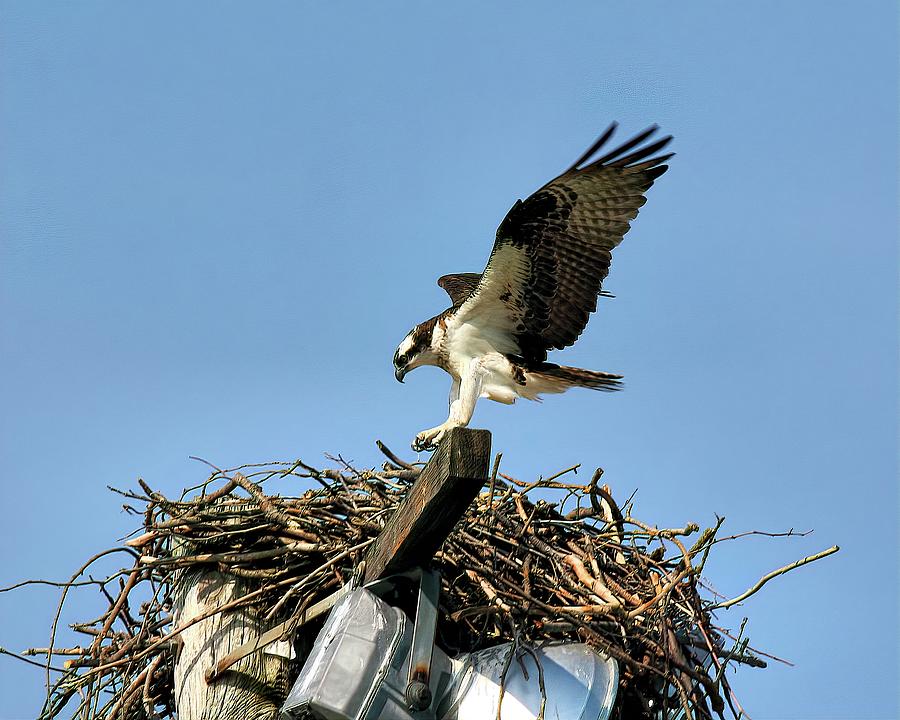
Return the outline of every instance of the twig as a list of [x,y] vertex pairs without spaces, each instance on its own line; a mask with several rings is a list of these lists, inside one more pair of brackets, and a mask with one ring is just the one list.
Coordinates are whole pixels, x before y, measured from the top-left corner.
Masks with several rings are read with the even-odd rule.
[[839,551],[839,546],[835,545],[819,553],[801,559],[771,572],[763,576],[756,584],[740,595],[730,600],[711,606],[710,610],[724,609],[732,606],[746,599],[755,593],[769,581],[774,578],[787,572],[835,553]]
[[376,440],[376,445],[381,452],[395,465],[403,469],[411,471],[417,471],[418,468],[402,460],[394,453],[380,440]]
[[[21,655],[6,649],[7,648],[0,647],[0,654],[8,656],[23,662],[42,669],[48,667],[52,670],[58,672],[65,672],[65,668],[60,668],[40,662],[37,662]],[[48,661],[50,656],[48,654]]]

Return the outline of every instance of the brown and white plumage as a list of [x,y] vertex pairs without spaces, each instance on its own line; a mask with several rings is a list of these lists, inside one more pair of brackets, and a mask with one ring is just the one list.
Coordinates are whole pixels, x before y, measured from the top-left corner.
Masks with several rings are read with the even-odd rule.
[[602,284],[609,271],[612,250],[619,244],[645,201],[645,193],[665,170],[671,154],[657,155],[671,140],[670,135],[651,142],[655,125],[610,152],[600,154],[615,131],[614,123],[571,167],[527,198],[514,204],[498,228],[495,243],[484,272],[444,275],[437,283],[449,293],[454,306],[410,331],[393,359],[398,380],[409,370],[423,364],[439,365],[454,377],[449,419],[439,427],[420,433],[413,445],[423,447],[436,444],[449,427],[468,424],[478,396],[511,403],[518,397],[537,399],[541,393],[560,392],[574,386],[606,390],[618,389],[620,376],[548,364],[548,351],[571,346],[583,331],[596,307]]

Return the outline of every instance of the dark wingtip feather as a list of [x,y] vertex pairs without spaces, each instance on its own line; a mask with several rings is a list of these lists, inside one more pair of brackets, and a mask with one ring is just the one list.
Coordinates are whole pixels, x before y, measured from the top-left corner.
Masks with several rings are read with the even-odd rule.
[[613,121],[595,142],[567,169],[564,174],[577,169],[580,165],[586,161],[597,151],[611,138],[618,126],[617,122]]
[[592,162],[589,167],[607,164],[618,160],[631,150],[642,143],[659,129],[658,125],[654,124],[610,152]]
[[669,165],[661,165],[655,166],[643,171],[644,175],[651,183],[663,174],[669,169]]
[[627,168],[635,170],[646,171],[668,160],[674,153],[663,155],[656,158],[650,158],[653,154],[665,148],[673,139],[672,135],[667,135],[643,147],[638,147],[659,130],[659,125],[653,124],[624,143],[602,156],[591,161],[586,165],[590,158],[602,148],[613,135],[618,126],[618,122],[612,122],[604,132],[562,175],[577,172],[581,172],[595,168],[606,167]]
[[[650,157],[664,148],[671,142],[672,136],[668,135],[650,144],[640,148],[628,155],[619,158],[608,164],[612,167],[628,167],[639,163],[645,159]],[[658,158],[653,159],[658,162],[665,161]],[[665,158],[671,157],[671,154]]]

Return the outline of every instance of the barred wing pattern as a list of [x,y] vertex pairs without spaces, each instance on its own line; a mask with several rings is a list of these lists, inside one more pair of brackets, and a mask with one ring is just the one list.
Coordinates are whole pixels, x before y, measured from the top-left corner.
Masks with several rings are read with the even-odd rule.
[[[669,168],[664,164],[673,154],[653,156],[669,144],[670,136],[644,144],[657,130],[656,125],[593,161],[617,128],[614,123],[570,168],[523,201],[517,201],[498,228],[496,240],[484,273],[443,276],[438,283],[449,292],[456,308],[454,321],[475,323],[494,337],[508,337],[502,351],[521,357],[528,365],[545,362],[548,350],[566,348],[580,336],[596,306],[602,283],[609,271],[612,250],[622,241],[654,181]],[[473,287],[462,297],[467,284]]]

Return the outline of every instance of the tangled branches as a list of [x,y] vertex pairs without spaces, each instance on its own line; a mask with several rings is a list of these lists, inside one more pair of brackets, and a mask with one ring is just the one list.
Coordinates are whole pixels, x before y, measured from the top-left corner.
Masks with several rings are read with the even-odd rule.
[[[434,558],[443,580],[437,641],[451,654],[513,640],[528,646],[555,640],[585,641],[618,661],[621,673],[618,718],[664,717],[709,718],[743,714],[728,684],[725,669],[733,663],[766,666],[739,632],[736,639],[715,624],[716,601],[703,588],[700,574],[715,543],[738,537],[716,539],[722,522],[701,532],[696,524],[662,530],[635,519],[631,502],[619,507],[597,471],[588,485],[571,482],[578,466],[529,483],[499,473],[499,455],[490,482]],[[112,553],[128,553],[132,564],[102,581],[95,581],[109,606],[97,619],[70,626],[89,640],[79,647],[55,648],[56,622],[48,648],[34,648],[24,654],[45,655],[49,692],[40,720],[51,720],[65,713],[89,720],[126,720],[175,716],[174,664],[182,631],[212,614],[250,607],[269,625],[294,619],[298,624],[306,610],[351,580],[365,553],[420,471],[383,449],[391,460],[382,469],[358,471],[337,457],[338,469],[318,470],[301,462],[261,464],[214,471],[206,482],[173,501],[140,482],[142,492],[122,492],[132,502],[141,502],[142,528],[124,545],[92,558],[65,586],[62,600],[95,560]],[[242,580],[247,590],[237,598],[173,627],[172,612],[180,581],[196,569],[214,569]],[[281,479],[311,487],[297,496],[268,495],[262,486]],[[60,669],[50,665],[54,656],[67,658]]]

